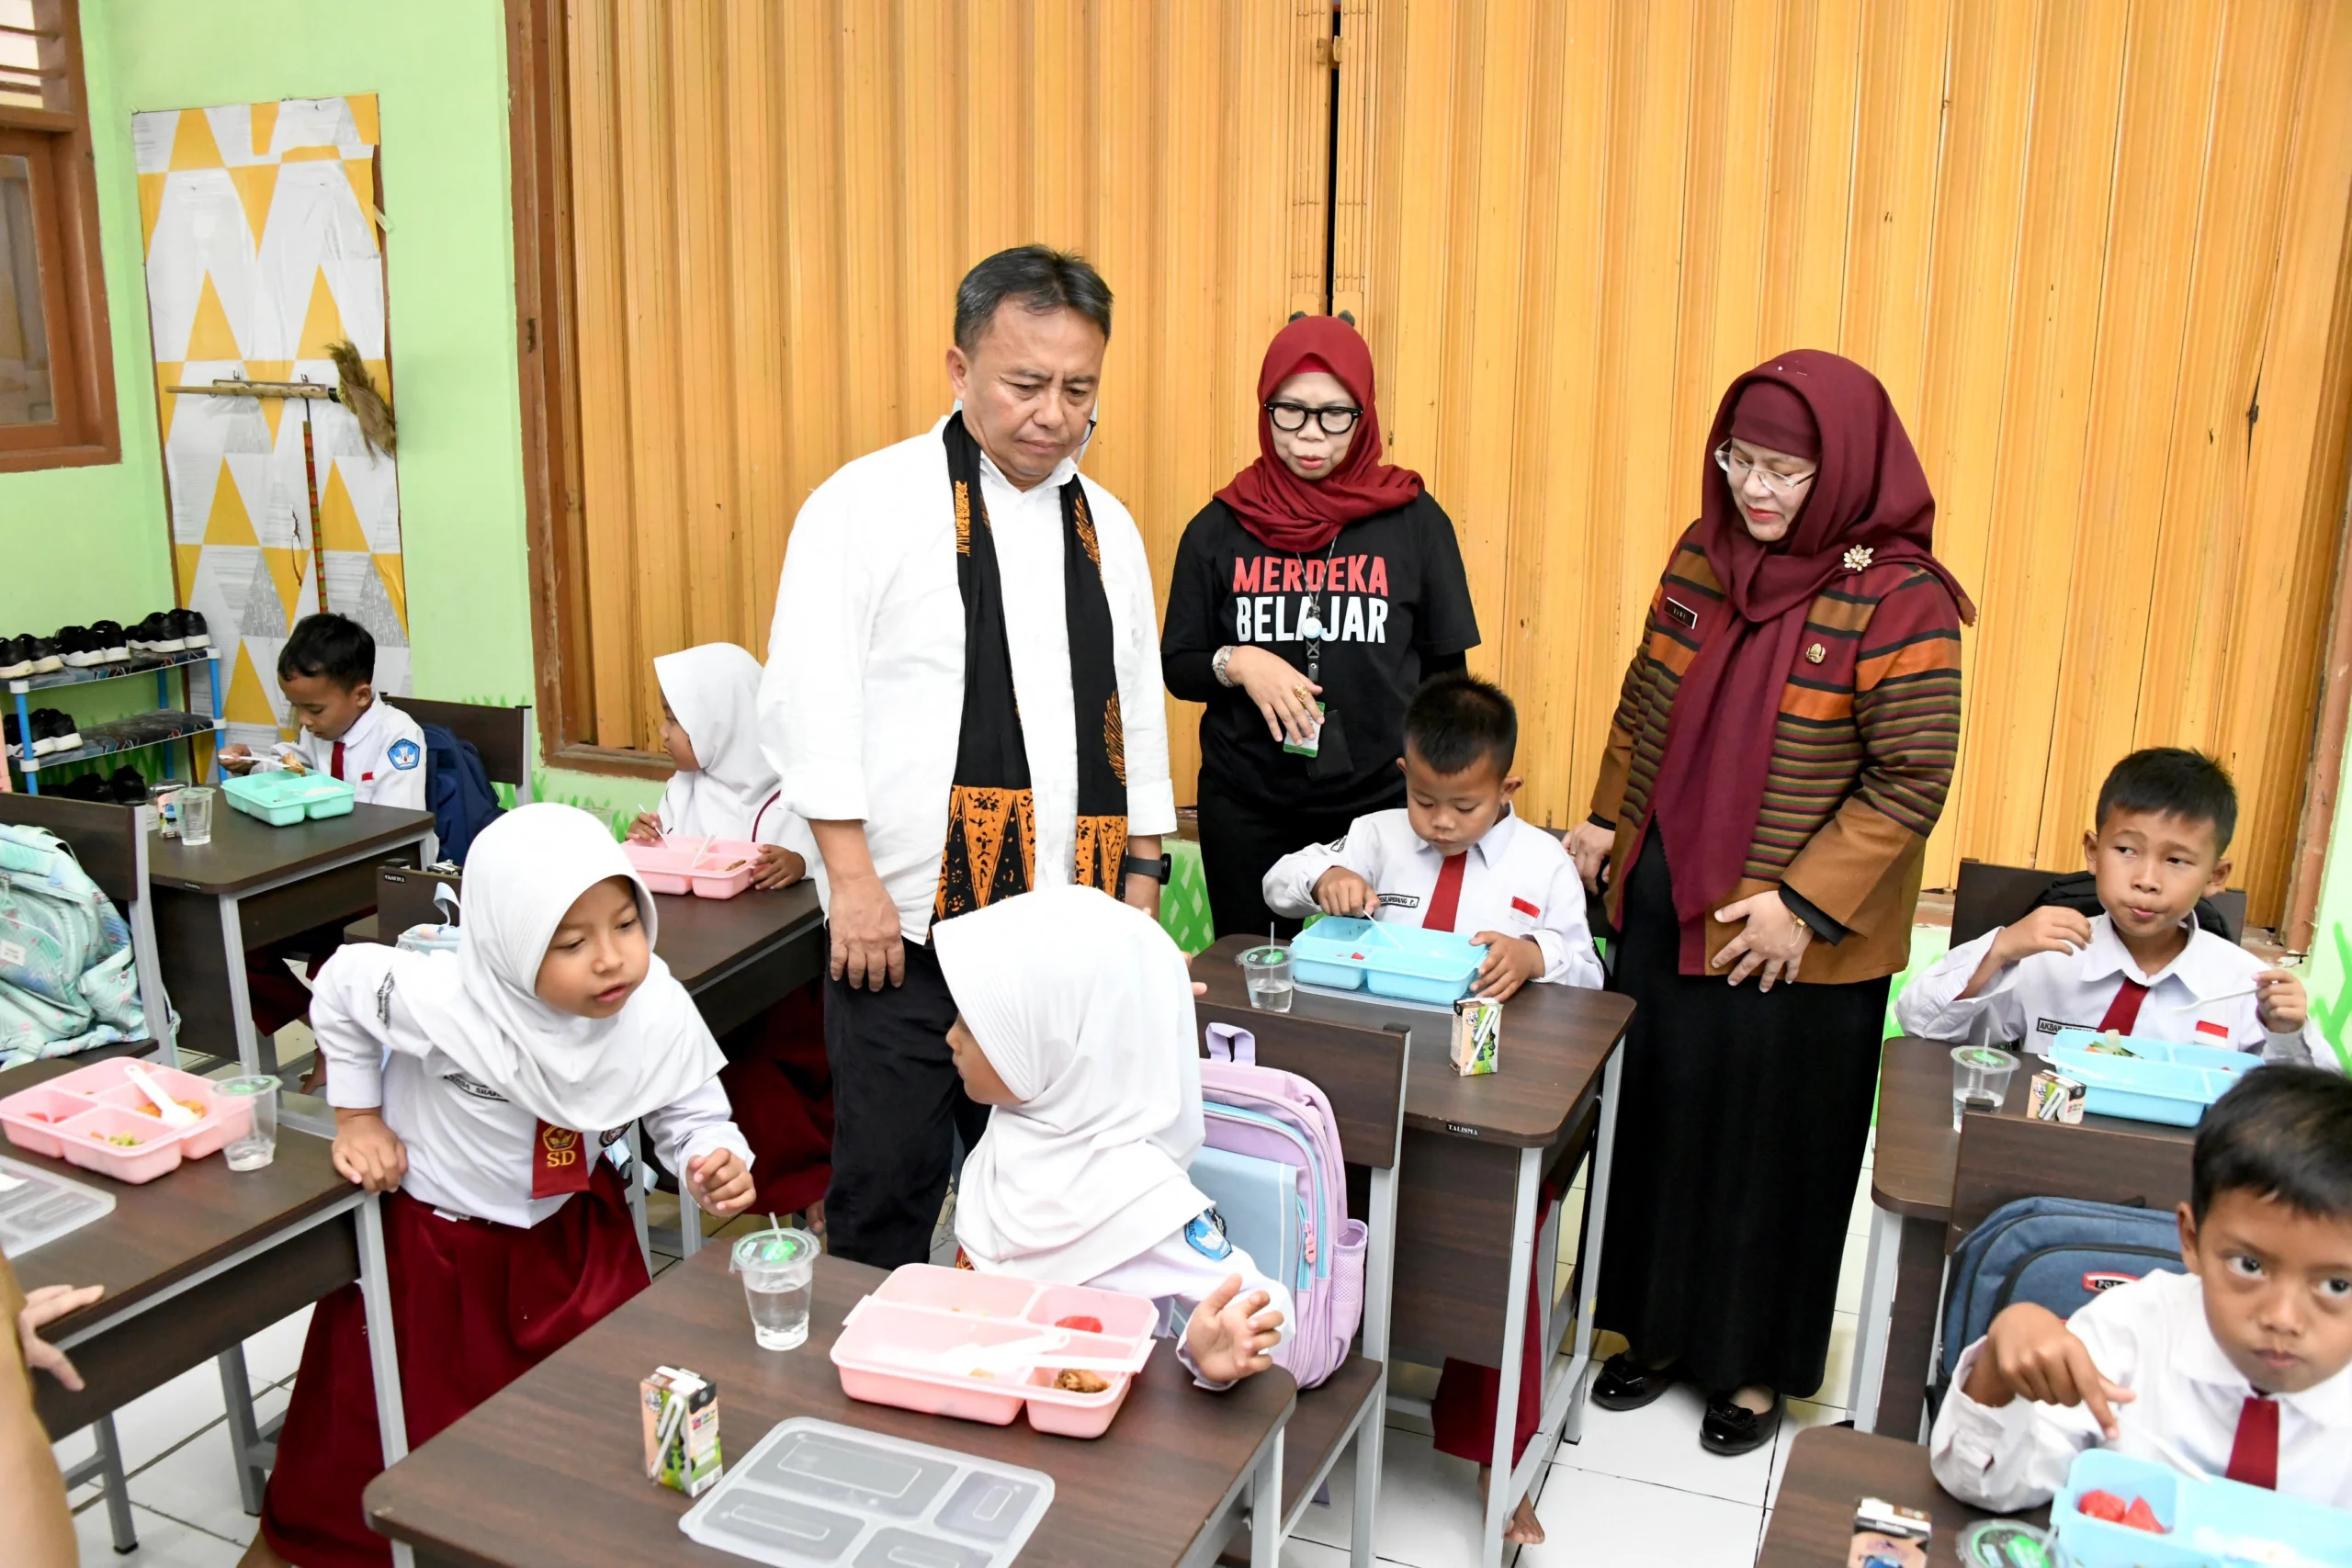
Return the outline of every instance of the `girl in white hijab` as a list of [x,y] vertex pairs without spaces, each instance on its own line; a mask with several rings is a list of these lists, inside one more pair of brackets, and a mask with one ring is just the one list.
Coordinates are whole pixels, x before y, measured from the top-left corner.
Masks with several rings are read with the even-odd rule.
[[1029,892],[933,927],[934,948],[960,1015],[948,1038],[967,1094],[993,1108],[986,1134],[970,1153],[957,1184],[956,1233],[965,1262],[977,1270],[1121,1292],[1160,1301],[1167,1323],[1187,1314],[1180,1356],[1204,1386],[1222,1387],[1272,1365],[1272,1353],[1290,1335],[1291,1296],[1226,1237],[1221,1219],[1186,1174],[1204,1134],[1193,993],[1182,953],[1151,918],[1091,887],[1064,886]]
[[656,811],[639,815],[630,829],[630,839],[650,843],[670,835],[759,842],[764,847],[754,885],[765,888],[787,886],[806,875],[814,840],[805,823],[782,804],[775,773],[758,742],[756,701],[763,672],[759,660],[737,644],[711,643],[658,657],[653,663],[663,703],[663,744],[676,767]]

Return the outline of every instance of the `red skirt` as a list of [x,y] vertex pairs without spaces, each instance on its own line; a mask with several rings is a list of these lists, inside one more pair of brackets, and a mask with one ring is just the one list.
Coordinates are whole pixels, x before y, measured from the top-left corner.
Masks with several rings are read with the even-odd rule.
[[755,1213],[799,1213],[823,1198],[830,1182],[833,1111],[830,1072],[824,1041],[821,988],[815,983],[792,994],[720,1042],[729,1060],[718,1076],[735,1122],[754,1155]]
[[[1491,1464],[1500,1394],[1500,1375],[1498,1368],[1447,1358],[1431,1407],[1433,1444],[1437,1450],[1483,1465]],[[1515,1422],[1513,1465],[1522,1455],[1540,1422],[1544,1375],[1550,1359],[1541,1334],[1543,1293],[1553,1286],[1553,1270],[1539,1252],[1532,1268]],[[1557,1200],[1550,1197],[1536,1209],[1537,1238]]]
[[[389,1282],[410,1446],[417,1448],[647,1286],[650,1280],[616,1177],[600,1159],[588,1191],[532,1229],[440,1218],[428,1206],[397,1192],[383,1199]],[[260,1529],[277,1555],[301,1568],[381,1568],[390,1562],[390,1543],[368,1529],[360,1499],[365,1487],[384,1468],[362,1301],[356,1283],[325,1297],[315,1309],[265,1498]]]

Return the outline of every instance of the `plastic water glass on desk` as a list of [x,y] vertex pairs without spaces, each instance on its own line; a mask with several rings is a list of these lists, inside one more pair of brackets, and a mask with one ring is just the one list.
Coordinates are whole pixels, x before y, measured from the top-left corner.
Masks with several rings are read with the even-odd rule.
[[790,1350],[801,1345],[807,1337],[813,1289],[813,1263],[818,1252],[816,1237],[802,1230],[775,1226],[742,1237],[732,1249],[731,1266],[742,1278],[757,1344],[765,1350]]
[[1238,960],[1245,974],[1249,1000],[1253,1009],[1285,1013],[1290,1011],[1295,993],[1292,958],[1289,949],[1282,944],[1271,943],[1246,950]]
[[1997,1112],[2004,1104],[2007,1082],[2018,1063],[2016,1057],[2002,1050],[1982,1046],[1965,1046],[1953,1048],[1952,1122],[1954,1132],[1960,1131],[1965,1111]]
[[212,787],[192,785],[181,789],[174,798],[176,802],[180,839],[188,847],[201,847],[210,841],[216,792]]
[[232,1172],[265,1168],[273,1162],[277,1137],[277,1110],[280,1079],[268,1074],[232,1077],[214,1084],[215,1099],[225,1106],[250,1105],[250,1122],[223,1148],[224,1162]]

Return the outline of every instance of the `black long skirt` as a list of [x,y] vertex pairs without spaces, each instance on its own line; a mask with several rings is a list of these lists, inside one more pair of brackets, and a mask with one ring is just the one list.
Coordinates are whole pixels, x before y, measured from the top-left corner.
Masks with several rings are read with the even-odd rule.
[[1679,936],[1663,838],[1654,825],[1626,887],[1612,987],[1635,1001],[1628,1035],[1603,1251],[1598,1324],[1623,1334],[1643,1360],[1679,1356],[1700,1385],[1717,1394],[1751,1382],[1805,1398],[1820,1387],[1831,1330],[1842,1248],[1873,1103],[1889,978],[1839,985],[1782,984],[1763,994],[1753,976],[1735,988],[1719,976],[1685,976],[1678,971]]

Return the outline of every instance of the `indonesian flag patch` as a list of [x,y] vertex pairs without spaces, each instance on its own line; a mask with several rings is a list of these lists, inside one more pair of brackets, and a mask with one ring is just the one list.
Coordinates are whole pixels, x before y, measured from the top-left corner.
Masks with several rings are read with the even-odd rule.
[[1510,907],[1514,912],[1521,914],[1532,920],[1540,917],[1541,910],[1537,905],[1522,897],[1514,897],[1510,902]]
[[2231,1031],[2227,1025],[2217,1021],[2199,1020],[2196,1025],[2196,1032],[2201,1035],[2216,1037],[2225,1043],[2230,1040]]

